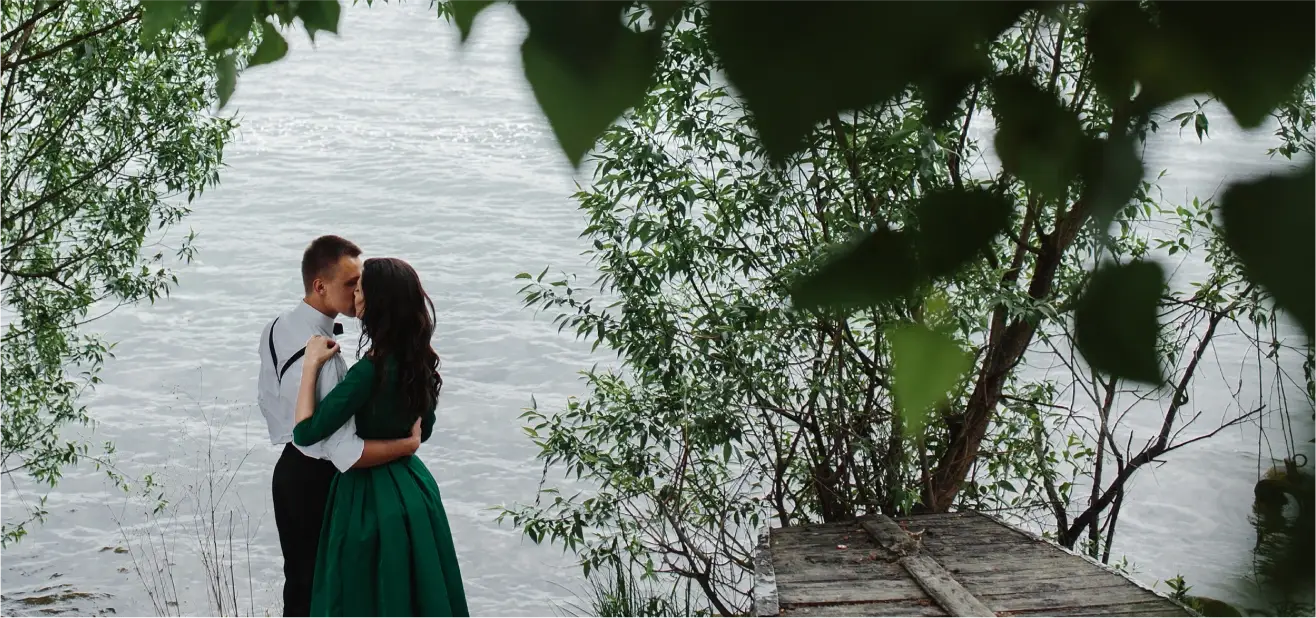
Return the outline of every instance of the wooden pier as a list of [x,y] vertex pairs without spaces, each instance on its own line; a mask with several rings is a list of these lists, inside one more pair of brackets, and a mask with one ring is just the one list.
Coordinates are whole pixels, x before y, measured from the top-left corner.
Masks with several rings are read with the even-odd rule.
[[844,523],[810,525],[766,530],[759,535],[754,592],[755,613],[759,616],[1195,616],[1191,610],[1089,559],[978,513],[954,513],[917,516],[895,520],[880,516]]

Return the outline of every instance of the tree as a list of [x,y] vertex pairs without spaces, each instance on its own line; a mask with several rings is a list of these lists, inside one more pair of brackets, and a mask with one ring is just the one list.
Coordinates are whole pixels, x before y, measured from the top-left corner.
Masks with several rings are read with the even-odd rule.
[[[1105,234],[1114,215],[1133,198],[1143,166],[1132,141],[1158,108],[1183,96],[1203,92],[1216,96],[1243,127],[1257,128],[1288,96],[1312,69],[1316,9],[1309,3],[1104,3],[1076,12],[1074,4],[1018,2],[813,2],[723,3],[708,4],[709,46],[743,100],[766,161],[779,165],[802,151],[808,134],[834,115],[892,101],[913,86],[927,99],[931,124],[942,125],[973,92],[1019,89],[1000,104],[1006,170],[1042,193],[1082,179],[1084,197],[1062,216],[1046,251],[1054,253],[1088,225]],[[567,157],[577,165],[602,133],[652,86],[660,50],[685,2],[651,0],[652,27],[642,31],[624,27],[621,17],[628,4],[521,1],[512,2],[530,27],[522,52],[527,78]],[[958,223],[916,231],[867,230],[831,242],[861,250],[840,253],[797,286],[794,297],[801,304],[837,307],[844,289],[861,289],[843,304],[862,306],[913,293],[919,285],[984,250],[1007,223],[974,210],[981,203],[968,188],[957,187],[936,198]],[[1231,248],[1239,254],[1249,277],[1301,323],[1309,337],[1316,333],[1316,241],[1307,233],[1316,221],[1313,171],[1309,165],[1300,173],[1232,186],[1219,205]],[[990,45],[1032,9],[1046,10],[1071,35],[1081,27],[1090,56],[1091,97],[1113,110],[1111,127],[1101,135],[1083,135],[1076,111],[1056,107],[1052,97],[990,61]],[[1111,285],[1095,287],[1079,315],[1077,343],[1087,361],[1110,377],[1157,384],[1155,298],[1106,293],[1149,288],[1161,274],[1154,266],[1134,269],[1097,264]],[[337,30],[338,1],[189,0],[144,3],[166,28],[174,7],[199,2],[204,16],[197,30],[216,54],[240,44],[253,23],[272,34],[271,17],[288,26],[298,17],[309,33]],[[452,17],[466,37],[477,14],[492,2],[481,0],[440,4],[439,13]],[[1026,325],[1003,330],[1002,363],[1032,337]],[[978,393],[982,410],[993,410],[1000,386],[993,378]],[[950,456],[962,462],[980,436],[968,433]],[[220,81],[232,88],[232,63],[219,63]],[[262,61],[280,58],[287,47],[272,42]],[[946,391],[949,382],[920,383],[915,391]],[[917,245],[941,256],[924,263],[912,248]],[[1119,319],[1088,319],[1114,312]],[[1127,319],[1142,326],[1124,329]]]
[[[1256,128],[1274,112],[1290,122],[1280,154],[1298,154],[1312,115],[1294,102],[1316,59],[1316,38],[1274,36],[1274,21],[1312,22],[1316,5],[1307,0],[1232,1],[1206,12],[1190,0],[1098,0],[920,1],[652,0],[646,1],[514,0],[530,29],[521,50],[528,81],[569,159],[577,164],[623,113],[641,103],[661,72],[662,50],[686,35],[685,9],[699,8],[708,33],[708,49],[744,105],[748,129],[762,141],[755,164],[787,168],[834,119],[897,103],[914,91],[925,104],[926,125],[949,130],[958,110],[987,103],[999,119],[998,149],[1009,183],[993,190],[1015,197],[1020,183],[1035,197],[1030,232],[1045,231],[1037,243],[1021,243],[1023,259],[1037,258],[1042,271],[1061,271],[1063,258],[1092,233],[1105,244],[1113,221],[1137,196],[1143,169],[1137,141],[1169,103],[1199,92],[1221,103],[1241,126]],[[888,221],[820,239],[834,249],[826,260],[809,260],[809,276],[795,277],[791,300],[816,309],[862,312],[891,301],[918,302],[927,283],[971,267],[1013,228],[999,197],[972,185],[954,185],[922,197],[928,220]],[[1316,162],[1295,173],[1232,184],[1212,211],[1224,224],[1223,241],[1257,296],[1294,316],[1308,333],[1316,329],[1316,283],[1310,276],[1316,218],[1306,206],[1316,184]],[[1065,310],[1074,309],[1074,344],[1103,380],[1156,385],[1171,377],[1160,357],[1162,268],[1153,263],[1100,259],[1082,265],[1092,280]],[[1008,301],[1034,302],[1059,294],[1054,277],[1034,275],[1024,296],[993,297],[985,371],[940,453],[926,503],[938,510],[954,504],[991,424],[1004,407],[1005,377],[1038,335],[1036,322],[1017,318]],[[338,0],[281,0],[274,3],[242,3],[236,0],[151,0],[146,13],[160,26],[197,4],[202,10],[197,30],[220,59],[221,98],[232,92],[234,66],[229,51],[242,44],[254,24],[266,33],[258,59],[267,63],[287,53],[274,25],[300,21],[307,33],[337,32]],[[952,397],[965,352],[947,337],[916,335],[940,354],[919,360],[920,371],[892,375],[897,410],[915,424],[924,413],[921,405]],[[991,62],[1003,40],[1057,57],[1080,41],[1085,52],[1077,74],[1039,80],[1016,65]],[[468,36],[477,15],[494,0],[455,0],[437,5]],[[1058,80],[1078,75],[1090,82],[1081,105],[1061,105],[1070,92]],[[1056,43],[1053,50],[1032,49],[1033,36],[1043,26]],[[1087,104],[1102,109],[1100,129],[1078,113]],[[638,6],[650,17],[640,25],[623,17]],[[1189,113],[1196,131],[1209,128],[1202,114]],[[995,256],[1013,268],[1015,255]],[[779,208],[769,200],[757,208]]]
[[[3,4],[3,90],[0,113],[3,118],[3,234],[0,246],[0,286],[6,314],[0,355],[3,365],[3,449],[0,470],[8,481],[21,474],[41,485],[55,486],[65,468],[87,458],[102,467],[107,461],[84,438],[66,435],[72,425],[88,425],[91,420],[79,396],[100,382],[98,374],[113,346],[85,327],[121,305],[157,300],[178,282],[171,266],[193,256],[192,233],[171,248],[168,231],[188,214],[191,199],[218,180],[223,148],[235,127],[233,121],[210,114],[215,92],[213,63],[195,37],[169,32],[144,37],[141,8],[135,3],[92,0],[17,0]],[[29,524],[43,517],[42,500],[28,506],[26,520],[5,522],[3,541],[20,540]],[[193,19],[189,10],[180,17],[188,22]]]
[[[525,429],[540,449],[546,477],[533,504],[507,505],[502,514],[536,542],[553,541],[579,553],[585,570],[637,567],[693,580],[719,614],[743,610],[752,569],[752,532],[770,518],[780,525],[846,520],[863,513],[977,508],[1033,520],[1056,540],[1108,561],[1126,487],[1142,467],[1264,411],[1225,405],[1219,417],[1191,400],[1202,358],[1213,351],[1219,327],[1245,318],[1273,326],[1275,309],[1244,274],[1207,202],[1167,207],[1139,174],[1132,204],[1113,213],[1111,235],[1070,218],[1086,197],[1081,179],[1042,192],[1007,171],[985,170],[968,127],[988,113],[998,121],[997,153],[1009,158],[1008,113],[1019,98],[1044,94],[1051,106],[1079,116],[1076,140],[1107,134],[1119,113],[1095,95],[1081,6],[1060,13],[1028,12],[1020,28],[994,42],[989,59],[1018,78],[976,90],[941,123],[931,116],[936,102],[912,87],[886,104],[834,116],[806,136],[801,152],[771,166],[742,99],[717,80],[722,64],[711,43],[715,32],[705,9],[689,9],[663,47],[654,87],[600,142],[593,182],[577,194],[601,277],[595,291],[569,277],[523,274],[525,304],[555,315],[558,326],[619,355],[622,367],[584,372],[588,393],[559,412],[530,408]],[[1209,261],[1213,274],[1188,289],[1170,289],[1154,271],[1144,290],[1153,304],[1151,335],[1158,319],[1170,326],[1156,340],[1154,368],[1166,376],[1150,386],[1110,377],[1074,357],[1074,320],[1090,290],[1111,284],[1086,268],[1094,261],[1147,272],[1155,251],[1191,251]],[[847,310],[791,305],[792,292],[823,263],[852,264],[862,255],[851,276],[861,276],[865,263],[884,262],[931,273],[913,292],[869,304],[864,289],[827,292]],[[1005,226],[984,251],[925,251],[919,234],[965,222],[947,196],[960,191],[973,196],[981,218],[998,217]],[[1158,431],[1130,438],[1122,412],[1169,391]],[[838,262],[827,246],[873,229],[885,230],[883,242],[861,242]],[[1038,379],[1019,370],[1026,358],[1034,364],[1068,366],[1068,378]],[[587,487],[573,496],[547,476],[562,470]],[[947,388],[922,389],[910,374],[944,374]],[[1276,355],[1311,358],[1306,341]],[[1152,217],[1172,223],[1167,233],[1141,224]],[[1251,349],[1270,352],[1272,336],[1257,336]],[[1159,130],[1158,116],[1151,116],[1134,134]],[[1291,135],[1310,130],[1299,122],[1281,127]],[[1265,411],[1287,415],[1282,398]]]

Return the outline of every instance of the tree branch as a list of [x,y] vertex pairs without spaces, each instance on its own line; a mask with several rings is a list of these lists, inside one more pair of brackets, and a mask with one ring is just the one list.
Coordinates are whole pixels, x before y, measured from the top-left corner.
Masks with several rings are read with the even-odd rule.
[[12,70],[43,59],[80,43],[84,41],[104,33],[136,19],[140,18],[140,7],[121,18],[103,27],[85,33],[47,50],[0,65],[0,70]]

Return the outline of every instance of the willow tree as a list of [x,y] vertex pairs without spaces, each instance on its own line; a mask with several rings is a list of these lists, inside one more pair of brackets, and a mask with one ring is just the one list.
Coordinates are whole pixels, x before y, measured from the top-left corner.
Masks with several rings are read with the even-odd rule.
[[[55,486],[65,468],[88,458],[102,465],[104,454],[73,428],[91,420],[79,397],[99,382],[98,373],[113,347],[86,325],[117,307],[160,298],[178,281],[171,267],[193,257],[192,235],[169,235],[170,228],[183,220],[194,197],[218,181],[223,149],[235,126],[231,120],[212,115],[216,68],[200,40],[176,32],[143,35],[141,7],[137,3],[94,0],[17,0],[3,3],[3,92],[0,99],[3,137],[3,222],[0,240],[0,283],[5,321],[0,347],[3,376],[3,475],[24,475],[40,485]],[[43,516],[42,499],[10,495],[6,502],[29,505],[25,517],[4,522],[4,542],[21,539],[29,524]]]
[[[545,466],[545,481],[533,503],[506,506],[503,515],[537,542],[555,542],[578,552],[585,570],[634,567],[693,580],[717,612],[729,616],[744,608],[751,571],[753,534],[770,517],[775,525],[843,521],[864,513],[904,514],[974,507],[1037,520],[1040,530],[1108,561],[1125,490],[1144,466],[1262,412],[1224,406],[1218,422],[1199,420],[1190,397],[1220,326],[1248,317],[1274,324],[1274,303],[1246,277],[1208,202],[1164,205],[1138,169],[1127,205],[1105,204],[1111,232],[1089,224],[1084,209],[1103,198],[1094,180],[1068,176],[1057,168],[1081,163],[1030,151],[1044,142],[1101,144],[1114,130],[1127,133],[1131,150],[1169,119],[1162,109],[1135,122],[1095,86],[1085,6],[1024,13],[1018,26],[990,43],[990,59],[1005,77],[979,83],[951,110],[914,87],[887,103],[831,116],[807,135],[799,152],[775,163],[744,99],[724,84],[711,7],[689,9],[664,43],[654,88],[599,141],[593,181],[577,194],[599,282],[583,286],[572,277],[523,274],[525,303],[554,315],[559,326],[619,356],[621,367],[586,370],[587,394],[558,410],[530,409],[527,428]],[[1102,306],[1090,320],[1114,320],[1156,340],[1148,387],[1094,370],[1073,353],[1092,291],[1150,296],[1156,311],[1145,319]],[[1165,287],[1150,254],[1166,247],[1193,252],[1211,265],[1211,275],[1187,291]],[[1170,392],[1160,410],[1160,431],[1126,446],[1119,409]],[[999,124],[994,146],[1006,169],[987,166],[970,129],[989,117]],[[928,242],[954,228],[1003,231],[950,247]],[[1117,290],[1093,261],[1134,273],[1142,282],[1136,290]],[[872,286],[845,285],[877,264],[895,280],[865,279],[883,294],[899,287],[910,291],[875,300]],[[1043,379],[1021,371],[1027,363],[1070,367],[1067,377]],[[1309,150],[1310,120],[1285,123],[1299,150]],[[581,494],[568,494],[558,472],[584,480]],[[801,288],[826,297],[823,303],[798,303]],[[1169,232],[1142,224],[1152,217],[1173,222]],[[1175,122],[1210,124],[1196,109]],[[1068,117],[1061,132],[1047,132],[1045,123]],[[1305,87],[1294,106],[1311,108]],[[1037,118],[1018,117],[1020,109],[1041,110]]]

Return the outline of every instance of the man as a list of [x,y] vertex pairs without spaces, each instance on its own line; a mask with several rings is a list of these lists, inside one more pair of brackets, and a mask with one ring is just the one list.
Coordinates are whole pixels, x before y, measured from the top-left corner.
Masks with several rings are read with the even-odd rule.
[[[416,453],[421,442],[418,420],[411,437],[402,440],[361,440],[356,434],[355,421],[350,421],[325,441],[304,448],[293,445],[294,411],[302,372],[301,359],[306,341],[315,334],[332,338],[342,330],[333,320],[340,315],[355,317],[354,292],[362,272],[361,251],[355,244],[336,236],[323,236],[313,241],[304,252],[301,267],[305,296],[296,308],[279,316],[263,329],[258,350],[261,358],[258,399],[274,445],[286,445],[273,473],[273,500],[276,524],[284,557],[284,616],[309,616],[317,547],[331,481],[336,471],[376,466]],[[339,354],[321,368],[317,393],[322,400],[343,378],[348,366]]]

